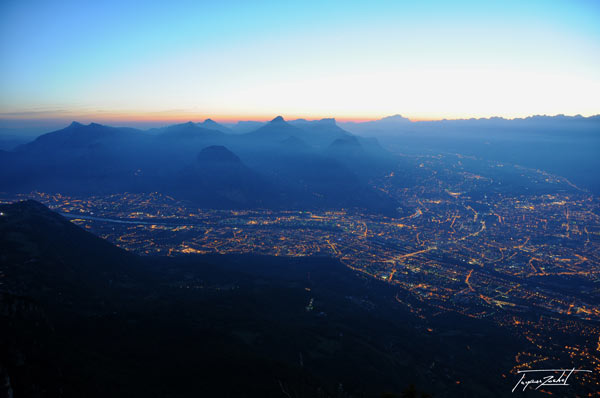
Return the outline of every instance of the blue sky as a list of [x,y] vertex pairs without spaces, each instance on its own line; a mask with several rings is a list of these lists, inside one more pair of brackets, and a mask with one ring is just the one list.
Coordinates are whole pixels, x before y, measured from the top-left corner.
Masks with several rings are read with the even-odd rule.
[[397,1],[207,2],[49,1],[5,0],[0,3],[0,113],[2,118],[133,119],[195,120],[210,117],[222,120],[268,118],[274,115],[315,118],[333,116],[343,119],[370,119],[398,113],[414,119],[427,119],[498,116],[517,117],[535,114],[600,114],[600,1],[438,1],[408,2]]

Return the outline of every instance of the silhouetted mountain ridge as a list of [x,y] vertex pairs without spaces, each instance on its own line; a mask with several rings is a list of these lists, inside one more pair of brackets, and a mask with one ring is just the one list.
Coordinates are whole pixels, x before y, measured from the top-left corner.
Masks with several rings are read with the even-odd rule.
[[[237,135],[204,128],[191,121],[145,132],[138,130],[105,126],[94,123],[86,125],[75,122],[64,129],[46,134],[12,152],[0,153],[0,166],[12,171],[0,176],[0,182],[7,190],[15,192],[28,192],[32,190],[70,194],[102,194],[122,192],[160,192],[180,198],[196,201],[198,205],[212,207],[261,207],[278,208],[355,207],[381,209],[383,202],[370,203],[371,189],[366,184],[366,178],[357,179],[356,167],[376,163],[380,154],[373,155],[361,150],[354,137],[337,126],[333,118],[314,121],[295,121],[300,127],[292,125],[279,116],[249,134]],[[327,151],[328,147],[338,140],[353,141],[357,148],[351,162],[344,158],[348,151]],[[214,126],[213,121],[208,118],[202,125]],[[395,209],[395,204],[384,201],[388,209]]]
[[521,118],[509,119],[495,116],[485,118],[451,119],[412,121],[400,115],[390,116],[377,120],[362,122],[341,122],[342,127],[356,134],[374,136],[396,134],[400,134],[404,132],[419,132],[429,134],[435,133],[448,135],[456,132],[452,129],[478,129],[479,135],[486,136],[486,130],[492,131],[497,129],[510,130],[526,130],[531,131],[552,129],[557,130],[574,129],[580,131],[587,131],[591,130],[600,131],[600,115],[585,117],[580,115],[570,116],[560,114],[555,116],[541,115],[534,115]]
[[209,118],[207,118],[201,123],[197,123],[198,126],[204,128],[212,130],[216,130],[221,132],[229,134],[233,132],[228,128],[216,122]]
[[[124,251],[78,227],[38,202],[29,200],[7,205],[0,205],[0,245],[3,249],[3,262],[2,272],[5,277],[2,289],[18,295],[33,297],[42,300],[54,289],[69,289],[78,294],[84,292],[91,297],[98,294],[111,285],[115,286],[129,281],[129,276],[137,273],[137,258]],[[72,299],[66,293],[58,299],[64,302]]]

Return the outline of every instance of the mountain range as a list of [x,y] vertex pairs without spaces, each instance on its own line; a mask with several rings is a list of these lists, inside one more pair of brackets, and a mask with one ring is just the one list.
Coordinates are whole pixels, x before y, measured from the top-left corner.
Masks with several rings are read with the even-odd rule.
[[557,115],[553,116],[537,115],[520,118],[508,119],[500,117],[460,119],[448,119],[424,121],[413,121],[398,114],[377,120],[362,122],[343,122],[337,123],[343,128],[353,133],[368,136],[396,135],[409,132],[436,133],[443,133],[450,134],[456,132],[455,129],[477,130],[479,134],[485,136],[494,130],[501,129],[506,132],[526,130],[530,132],[535,131],[563,131],[567,130],[585,132],[598,131],[600,124],[600,115],[586,117],[579,115],[573,116]]
[[412,121],[399,115],[395,115],[378,120],[359,123],[348,122],[338,123],[344,129],[360,136],[376,138],[380,144],[388,150],[405,154],[434,155],[442,153],[457,153],[482,159],[519,165],[536,169],[540,169],[566,177],[571,181],[589,191],[600,194],[600,179],[596,170],[600,169],[600,115],[587,117],[558,115],[554,116],[540,115],[514,119],[506,119],[498,117],[475,119],[426,121]]
[[[393,211],[396,205],[370,189],[367,183],[370,176],[390,159],[387,152],[372,140],[362,140],[337,126],[333,119],[287,122],[280,116],[245,134],[235,134],[229,129],[209,119],[201,123],[189,122],[146,131],[129,128],[117,128],[93,123],[86,125],[74,122],[64,129],[45,134],[11,151],[0,152],[0,165],[5,172],[0,175],[3,191],[16,192],[40,191],[89,194],[120,192],[160,192],[190,200],[204,207],[261,207],[266,208],[357,207]],[[350,151],[339,144],[343,140],[352,140],[354,149]]]
[[[44,135],[8,151],[0,151],[0,182],[5,192],[22,192],[39,191],[89,194],[123,192],[160,192],[191,200],[204,207],[255,208],[360,208],[392,215],[399,205],[370,187],[369,181],[380,177],[404,161],[397,154],[418,156],[455,153],[545,170],[565,177],[588,191],[600,193],[600,182],[595,171],[600,168],[600,117],[538,116],[512,120],[496,118],[413,122],[399,115],[362,123],[338,123],[333,119],[285,121],[280,115],[269,122],[240,122],[234,125],[223,125],[208,119],[199,123],[190,122],[146,130],[110,127],[94,123],[86,125],[74,122],[67,127]],[[223,147],[240,159],[241,166],[226,168],[207,160],[199,167],[198,156],[202,150],[213,146]]]

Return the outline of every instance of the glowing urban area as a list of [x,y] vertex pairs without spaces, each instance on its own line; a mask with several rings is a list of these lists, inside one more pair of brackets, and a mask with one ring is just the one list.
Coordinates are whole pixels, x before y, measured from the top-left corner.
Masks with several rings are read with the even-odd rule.
[[[400,288],[395,298],[398,304],[421,318],[428,333],[437,332],[427,326],[429,320],[447,312],[456,312],[472,318],[486,318],[529,342],[515,355],[513,372],[562,358],[577,367],[600,371],[600,305],[596,299],[600,277],[600,200],[564,178],[540,170],[489,161],[475,175],[468,166],[474,159],[456,154],[435,156],[404,156],[403,161],[414,165],[415,183],[410,188],[396,184],[396,173],[407,172],[401,168],[371,182],[372,187],[402,203],[401,217],[386,217],[365,213],[357,209],[315,210],[209,210],[158,193],[142,194],[119,194],[84,197],[36,192],[4,198],[5,202],[27,198],[36,199],[86,229],[118,246],[142,255],[219,254],[248,253],[275,256],[330,256],[338,259],[350,269]],[[555,193],[506,194],[494,179],[495,170],[511,173],[532,185]],[[577,277],[582,282],[575,288],[563,286],[557,276]],[[600,381],[594,374],[584,375],[585,382],[600,388]],[[180,289],[203,289],[202,283],[181,283]]]

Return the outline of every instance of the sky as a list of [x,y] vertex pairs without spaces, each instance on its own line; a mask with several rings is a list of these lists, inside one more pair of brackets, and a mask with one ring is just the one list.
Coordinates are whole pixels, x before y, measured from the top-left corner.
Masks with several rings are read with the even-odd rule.
[[0,5],[0,119],[5,122],[34,120],[137,121],[201,120],[207,117],[220,121],[271,119],[275,115],[310,118],[333,117],[342,120],[371,120],[398,113],[415,120],[501,116],[511,118],[539,114],[593,115],[600,113],[600,2],[593,0],[511,1],[295,1],[111,1],[69,1],[1,0]]

